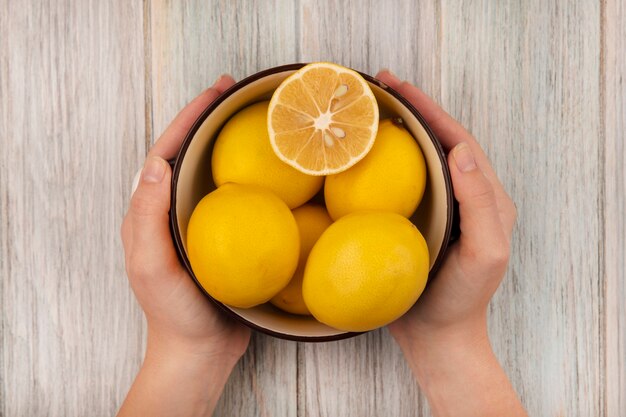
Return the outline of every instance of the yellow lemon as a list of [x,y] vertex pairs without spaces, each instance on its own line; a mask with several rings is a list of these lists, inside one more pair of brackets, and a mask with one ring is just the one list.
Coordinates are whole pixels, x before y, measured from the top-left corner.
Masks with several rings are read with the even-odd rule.
[[317,62],[306,65],[283,81],[273,94],[269,105],[268,118],[269,137],[274,150],[280,159],[302,172],[313,175],[327,175],[344,171],[358,162],[369,152],[375,140],[379,117],[378,106],[374,95],[366,80],[358,73],[346,67],[326,62]]
[[268,188],[284,201],[291,208],[298,207],[306,202],[319,191],[323,183],[323,178],[304,174],[288,165],[279,159],[274,152],[270,143],[267,122],[268,101],[257,103],[247,107],[235,114],[223,127],[217,138],[212,155],[212,172],[214,181],[217,186],[230,182],[260,185]]
[[298,227],[300,235],[300,254],[298,266],[293,277],[287,286],[273,298],[269,301],[274,305],[279,308],[290,313],[304,315],[311,315],[304,302],[302,294],[302,284],[304,269],[310,251],[320,236],[332,223],[332,220],[323,206],[307,204],[296,209],[292,212]]
[[303,294],[306,305],[317,320],[339,330],[350,331],[368,331],[387,324],[402,316],[416,301],[425,287],[429,270],[429,258],[427,245],[422,235],[410,221],[399,214],[387,212],[360,212],[348,215],[333,223],[321,236],[310,253],[305,270],[303,284]]
[[298,230],[294,217],[285,203],[268,190],[259,186],[228,183],[204,197],[195,208],[189,222],[187,232],[187,252],[194,274],[204,289],[218,301],[236,307],[247,308],[266,302],[287,285],[297,266],[300,245]]
[[327,208],[334,221],[349,213],[365,210],[391,211],[407,217],[411,216],[421,201],[426,186],[426,167],[423,155],[416,141],[404,127],[388,119],[380,122],[375,143],[370,152],[358,163],[348,170],[326,178],[324,193]]

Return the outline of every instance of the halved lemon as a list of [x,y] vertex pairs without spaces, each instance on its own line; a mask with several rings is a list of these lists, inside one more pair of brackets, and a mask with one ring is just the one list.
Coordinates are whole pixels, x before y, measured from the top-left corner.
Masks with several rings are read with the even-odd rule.
[[272,96],[268,110],[268,128],[271,145],[276,154],[281,160],[302,172],[311,175],[329,175],[345,171],[363,158],[373,146],[378,128],[379,116],[378,106],[374,95],[364,78],[353,70],[331,63],[318,62],[306,65],[283,81]]

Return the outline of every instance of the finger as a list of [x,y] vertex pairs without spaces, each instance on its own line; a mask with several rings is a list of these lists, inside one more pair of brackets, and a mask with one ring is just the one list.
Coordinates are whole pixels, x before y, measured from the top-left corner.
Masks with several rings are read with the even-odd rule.
[[473,262],[477,262],[483,266],[491,267],[500,266],[508,260],[508,242],[499,216],[495,193],[493,186],[485,176],[476,162],[471,149],[467,144],[461,143],[454,148],[449,156],[450,171],[453,183],[455,196],[459,202],[461,236],[459,241],[461,253],[470,254]]
[[502,222],[506,236],[510,238],[515,221],[515,209],[514,205],[495,172],[487,156],[475,138],[468,132],[454,119],[429,97],[418,88],[405,81],[399,86],[399,92],[409,100],[423,116],[445,148],[451,149],[461,143],[467,143],[480,169],[490,182],[494,190],[498,207],[498,213]]
[[385,68],[378,72],[375,77],[387,85],[396,90],[398,89],[402,82],[402,81],[393,74],[390,70]]
[[204,110],[222,93],[229,88],[235,83],[233,78],[228,75],[222,75],[215,83],[214,85],[206,90],[194,99],[184,108],[183,108],[150,150],[148,156],[157,156],[167,160],[173,158],[177,153],[187,133],[193,124]]
[[449,115],[437,104],[428,97],[423,91],[406,81],[402,81],[388,70],[382,70],[376,77],[390,86],[403,96],[419,111],[442,144],[448,151],[459,143],[464,142],[470,144],[476,140],[454,119]]
[[405,81],[401,81],[388,71],[379,75],[395,89],[403,96],[418,110],[444,147],[449,150],[461,142],[467,143],[471,148],[480,167],[494,184],[499,182],[486,155],[476,140],[454,119],[449,115],[437,104],[418,88]]
[[500,214],[507,236],[511,236],[516,217],[515,207],[492,167],[488,158],[474,137],[420,89],[405,81],[401,81],[388,70],[382,70],[376,77],[393,88],[406,98],[422,115],[444,147],[449,150],[461,142],[467,143],[470,147],[480,168],[490,181],[495,191]]
[[217,80],[213,86],[217,91],[221,94],[231,87],[235,84],[235,81],[233,77],[228,74],[222,74]]
[[132,244],[127,265],[129,276],[134,279],[138,279],[169,275],[180,271],[181,267],[174,248],[169,228],[170,190],[171,170],[168,163],[160,157],[152,156],[147,158],[138,187],[132,197],[128,216],[131,226]]

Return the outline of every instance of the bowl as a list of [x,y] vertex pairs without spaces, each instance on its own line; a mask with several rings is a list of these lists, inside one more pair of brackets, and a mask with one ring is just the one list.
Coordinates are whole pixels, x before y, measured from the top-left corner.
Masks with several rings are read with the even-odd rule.
[[[174,241],[181,261],[204,294],[226,313],[250,327],[270,335],[284,339],[315,342],[343,339],[360,334],[337,330],[321,323],[311,317],[294,315],[282,311],[268,303],[248,309],[230,307],[212,298],[199,283],[194,274],[187,256],[186,246],[187,226],[191,215],[197,203],[207,194],[216,188],[213,182],[211,171],[211,157],[214,141],[225,122],[239,110],[257,101],[268,100],[282,81],[306,64],[290,64],[261,71],[240,81],[226,91],[205,109],[189,131],[173,164],[170,222]],[[421,148],[427,165],[427,184],[422,202],[410,220],[418,227],[427,242],[430,254],[430,280],[443,258],[451,239],[455,215],[453,192],[445,154],[440,144],[417,110],[397,92],[369,75],[361,73],[370,86],[378,102],[381,119],[388,117],[400,117]]]

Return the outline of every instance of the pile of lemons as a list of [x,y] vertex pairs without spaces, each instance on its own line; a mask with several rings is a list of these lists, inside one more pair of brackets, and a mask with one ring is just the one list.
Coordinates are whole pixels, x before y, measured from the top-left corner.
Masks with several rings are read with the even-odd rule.
[[317,63],[306,66],[283,82],[269,102],[259,102],[238,111],[222,128],[216,140],[211,159],[212,176],[217,188],[198,203],[189,221],[187,232],[187,253],[195,276],[206,291],[215,299],[232,307],[249,308],[268,302],[290,314],[311,315],[322,323],[343,331],[367,331],[384,325],[400,317],[415,303],[425,287],[429,269],[428,247],[421,233],[408,219],[415,211],[423,197],[426,181],[426,166],[421,150],[409,132],[396,120],[379,120],[377,103],[366,82],[358,73],[333,64]]

